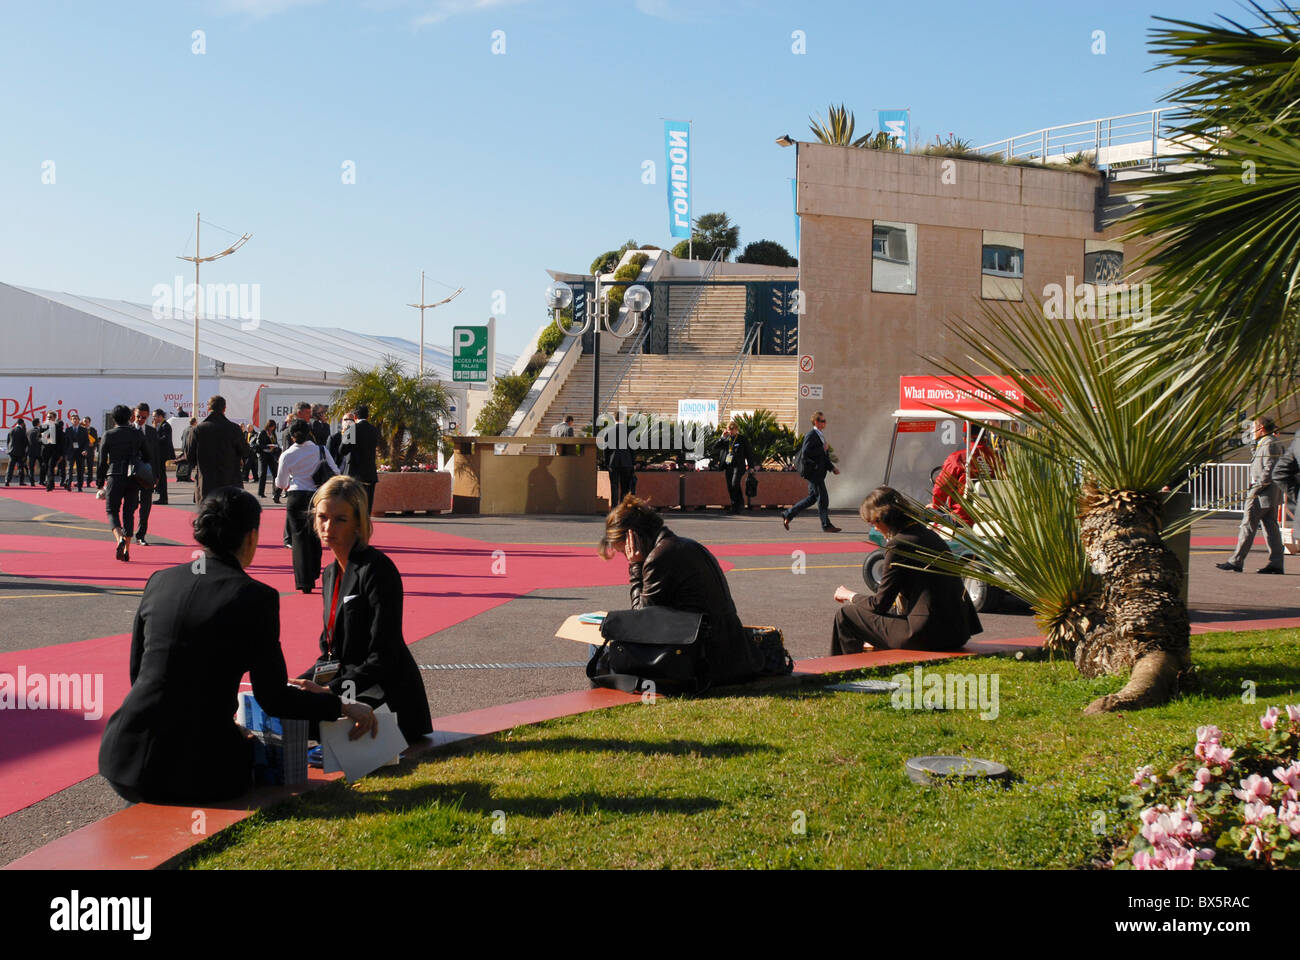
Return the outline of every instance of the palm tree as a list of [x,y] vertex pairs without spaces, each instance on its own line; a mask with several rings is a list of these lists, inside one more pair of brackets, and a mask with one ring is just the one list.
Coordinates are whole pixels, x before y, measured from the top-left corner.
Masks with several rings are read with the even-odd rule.
[[371,421],[375,423],[380,435],[380,452],[392,469],[415,463],[422,450],[435,451],[440,433],[439,420],[450,414],[449,397],[443,385],[427,373],[422,377],[406,375],[403,365],[396,357],[386,356],[376,368],[348,367],[344,373],[344,387],[336,393],[331,412],[336,418],[362,404],[369,406]]
[[1237,385],[1256,402],[1270,390],[1278,398],[1289,394],[1300,359],[1300,311],[1296,296],[1300,273],[1300,16],[1292,8],[1270,13],[1252,2],[1259,22],[1251,27],[1226,20],[1222,26],[1159,18],[1170,26],[1153,30],[1152,51],[1163,57],[1160,67],[1184,69],[1192,77],[1166,99],[1187,106],[1170,138],[1199,148],[1187,158],[1193,170],[1164,179],[1131,217],[1133,228],[1127,239],[1155,242],[1144,263],[1153,270],[1152,283],[1161,299],[1163,317],[1142,332],[1138,348],[1148,360],[1174,365],[1176,387],[1193,387],[1205,375],[1223,367],[1235,371]]
[[833,104],[828,107],[828,121],[823,123],[819,117],[810,116],[810,129],[820,142],[828,144],[880,150],[898,150],[897,138],[883,131],[877,133],[870,131],[862,136],[854,139],[855,120],[853,113],[842,104],[837,107]]

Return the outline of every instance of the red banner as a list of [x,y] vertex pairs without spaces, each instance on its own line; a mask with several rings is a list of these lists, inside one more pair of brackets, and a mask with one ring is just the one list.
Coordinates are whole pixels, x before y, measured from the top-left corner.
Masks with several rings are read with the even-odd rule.
[[976,389],[955,377],[925,376],[900,376],[899,405],[900,409],[943,409],[961,413],[969,413],[976,417],[992,412],[1015,414],[1018,407],[1026,403],[1023,393],[1012,379],[1004,377],[977,377],[980,388]]

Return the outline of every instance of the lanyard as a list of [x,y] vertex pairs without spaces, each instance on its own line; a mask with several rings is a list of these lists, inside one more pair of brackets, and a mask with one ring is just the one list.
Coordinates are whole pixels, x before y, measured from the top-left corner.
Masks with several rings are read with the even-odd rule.
[[329,618],[327,630],[327,648],[329,656],[334,657],[333,645],[335,629],[335,623],[339,588],[342,576],[341,570],[334,583],[333,587]]

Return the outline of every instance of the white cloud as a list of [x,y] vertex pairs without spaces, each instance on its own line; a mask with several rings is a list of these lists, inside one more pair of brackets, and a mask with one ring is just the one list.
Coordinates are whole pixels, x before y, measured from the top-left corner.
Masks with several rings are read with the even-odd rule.
[[478,12],[525,2],[527,0],[437,0],[426,12],[416,17],[414,25],[418,27],[434,25],[461,14]]

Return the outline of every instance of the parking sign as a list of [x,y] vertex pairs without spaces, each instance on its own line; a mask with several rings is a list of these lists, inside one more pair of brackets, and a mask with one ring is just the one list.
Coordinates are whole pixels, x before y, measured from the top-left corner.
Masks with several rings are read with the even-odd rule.
[[453,330],[452,378],[454,382],[487,382],[490,358],[489,346],[489,326],[455,326]]

